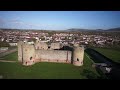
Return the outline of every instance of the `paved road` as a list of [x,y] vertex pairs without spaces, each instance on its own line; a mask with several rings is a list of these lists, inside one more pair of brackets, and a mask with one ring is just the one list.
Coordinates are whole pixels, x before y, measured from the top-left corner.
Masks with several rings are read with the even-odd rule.
[[2,58],[2,57],[14,52],[18,51],[17,50],[15,47],[14,49],[8,50],[4,52],[1,52],[0,55],[0,62],[7,62],[14,63],[18,61],[14,61],[4,60],[4,58]]
[[8,50],[2,53],[0,53],[0,57],[1,57],[5,56],[9,54],[17,51],[16,47],[15,49]]
[[0,60],[0,62],[7,62],[14,63],[18,61],[12,61],[4,60]]

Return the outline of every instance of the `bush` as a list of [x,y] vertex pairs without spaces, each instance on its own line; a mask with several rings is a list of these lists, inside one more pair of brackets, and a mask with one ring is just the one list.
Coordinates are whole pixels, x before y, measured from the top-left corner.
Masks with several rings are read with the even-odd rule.
[[1,42],[0,40],[0,47],[9,47],[10,46],[9,43],[8,43],[5,41]]

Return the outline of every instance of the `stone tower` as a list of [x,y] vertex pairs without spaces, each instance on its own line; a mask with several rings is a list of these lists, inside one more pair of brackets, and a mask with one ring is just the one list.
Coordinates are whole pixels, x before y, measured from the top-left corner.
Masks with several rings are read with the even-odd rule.
[[35,63],[35,49],[34,45],[29,45],[27,42],[23,44],[23,65],[27,65],[25,66],[31,65]]
[[61,43],[51,43],[51,49],[50,47],[51,50],[55,49],[59,49],[63,47],[62,46]]
[[42,49],[47,50],[48,49],[48,45],[46,43],[42,42],[41,42],[38,40],[36,40],[35,45],[35,49]]
[[17,43],[18,49],[18,61],[21,62],[22,62],[23,58],[23,43],[24,42],[20,41]]
[[73,57],[73,64],[76,66],[82,66],[83,64],[84,52],[84,47],[74,46]]

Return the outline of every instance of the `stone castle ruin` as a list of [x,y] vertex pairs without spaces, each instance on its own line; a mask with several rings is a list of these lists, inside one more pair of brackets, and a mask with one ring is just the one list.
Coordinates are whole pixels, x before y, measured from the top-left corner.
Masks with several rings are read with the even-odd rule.
[[51,62],[64,63],[68,63],[72,64],[76,66],[82,66],[83,64],[84,52],[84,48],[82,47],[76,46],[72,47],[72,50],[68,50],[62,49],[60,49],[64,47],[59,43],[51,43],[51,45],[47,45],[46,43],[42,42],[41,43],[38,39],[34,44],[29,44],[26,42],[19,41],[18,44],[18,61],[22,63],[23,65],[27,66],[32,65],[38,62]]

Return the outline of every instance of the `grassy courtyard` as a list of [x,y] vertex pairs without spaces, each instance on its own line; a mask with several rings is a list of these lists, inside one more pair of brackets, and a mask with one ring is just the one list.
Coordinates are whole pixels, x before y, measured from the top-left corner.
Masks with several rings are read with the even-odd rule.
[[[93,79],[102,78],[97,72],[91,65],[92,65],[92,63],[86,55],[86,54],[85,52],[84,59],[84,65],[81,67],[77,67],[71,64],[57,63],[49,63],[45,62],[37,63],[33,65],[28,67],[24,66],[17,62],[13,63],[5,62],[0,62],[0,76],[2,76],[4,80],[5,79]],[[10,54],[5,57],[3,57],[7,60],[17,60],[17,52]]]
[[107,57],[111,59],[116,62],[120,63],[120,51],[118,50],[105,48],[92,48],[94,49],[102,54]]

